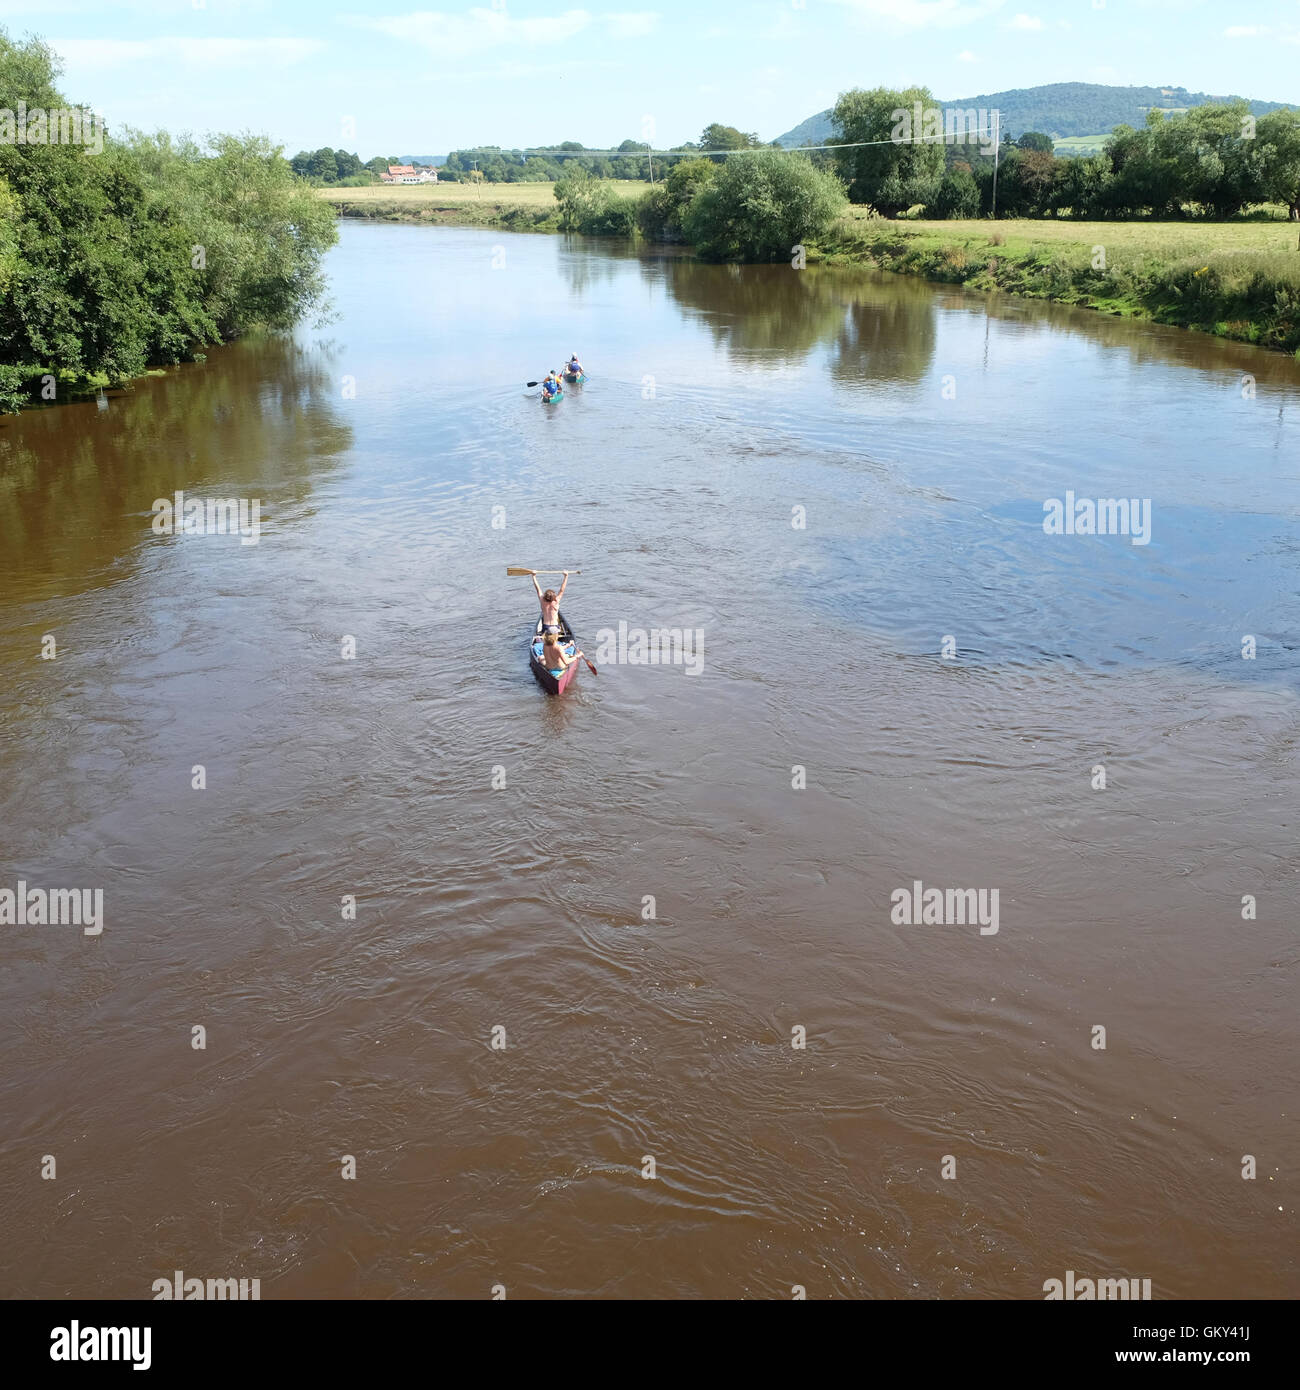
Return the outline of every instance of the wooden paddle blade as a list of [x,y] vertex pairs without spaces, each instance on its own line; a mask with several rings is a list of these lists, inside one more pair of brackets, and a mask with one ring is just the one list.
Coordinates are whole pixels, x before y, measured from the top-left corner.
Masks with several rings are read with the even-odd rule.
[[583,659],[593,675],[598,675],[597,669],[595,666],[584,654]]
[[507,567],[507,576],[528,576],[534,573],[530,570],[525,568],[511,567]]

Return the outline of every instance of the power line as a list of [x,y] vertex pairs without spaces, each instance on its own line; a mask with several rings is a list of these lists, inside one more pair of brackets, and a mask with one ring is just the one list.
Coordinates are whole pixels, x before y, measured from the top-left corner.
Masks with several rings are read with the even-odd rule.
[[[766,151],[786,153],[811,152],[892,145],[935,143],[967,143],[966,139],[954,132],[933,136],[921,136],[908,139],[889,139],[859,142],[845,142],[812,146],[787,147],[776,145],[765,145],[723,150],[708,150],[696,147],[628,150],[614,149],[591,149],[569,150],[539,147],[511,150],[500,147],[474,147],[480,150],[497,149],[503,154],[521,154],[526,157],[539,156],[554,158],[578,158],[598,156],[634,158],[647,156],[691,156],[708,157],[752,154]],[[975,144],[993,143],[989,137],[977,137],[968,141]]]

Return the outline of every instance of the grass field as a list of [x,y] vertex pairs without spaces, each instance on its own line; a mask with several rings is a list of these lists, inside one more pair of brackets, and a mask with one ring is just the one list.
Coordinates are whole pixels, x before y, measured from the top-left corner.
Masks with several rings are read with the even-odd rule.
[[851,209],[846,221],[854,230],[874,231],[889,227],[901,234],[912,234],[970,248],[1005,245],[1006,251],[1034,247],[1047,251],[1074,248],[1086,252],[1090,260],[1093,246],[1105,247],[1107,260],[1155,257],[1167,262],[1188,257],[1247,253],[1295,253],[1300,242],[1300,225],[1280,219],[1276,221],[1211,222],[1085,221],[1025,219],[991,221],[984,219],[938,221],[910,220],[887,222],[872,219],[859,209]]
[[1071,155],[1078,156],[1088,156],[1102,153],[1106,144],[1112,137],[1110,133],[1063,137],[1054,140],[1054,151],[1059,156]]
[[[348,209],[351,215],[420,220],[470,221],[482,219],[491,223],[497,223],[503,214],[518,210],[549,215],[558,211],[554,195],[554,183],[443,183],[428,185],[388,186],[379,185],[359,188],[321,188],[320,196],[338,207]],[[612,180],[607,183],[616,192],[625,196],[636,196],[649,186],[648,182],[629,180]]]
[[1300,352],[1300,225],[1284,220],[1223,222],[1075,222],[1067,220],[884,220],[853,208],[821,248],[826,261],[870,262],[883,268],[945,282],[1080,305],[1104,312],[1187,327],[1290,352]]

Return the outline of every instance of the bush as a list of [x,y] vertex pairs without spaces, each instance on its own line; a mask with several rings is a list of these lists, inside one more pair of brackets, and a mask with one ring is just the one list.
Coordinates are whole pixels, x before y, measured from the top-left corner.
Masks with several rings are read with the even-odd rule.
[[579,223],[578,230],[586,236],[635,236],[638,224],[638,200],[631,197],[621,196],[603,188],[601,194]]
[[39,369],[32,366],[7,365],[0,365],[0,414],[11,414],[16,413],[31,401],[35,381],[39,374]]
[[734,261],[769,261],[789,258],[794,247],[823,236],[848,204],[842,184],[833,175],[817,169],[805,156],[773,150],[733,155],[693,197],[683,216],[683,231],[704,259]]
[[683,160],[673,167],[664,181],[643,195],[638,206],[638,224],[642,234],[651,240],[670,243],[680,243],[686,240],[683,224],[684,215],[698,192],[715,178],[717,167],[713,161],[703,158]]
[[980,214],[980,191],[970,169],[954,169],[945,174],[933,206],[933,215],[939,218],[973,218]]
[[646,239],[657,242],[666,242],[670,240],[670,219],[675,211],[674,201],[666,185],[660,184],[646,191],[637,203],[636,216],[638,230]]

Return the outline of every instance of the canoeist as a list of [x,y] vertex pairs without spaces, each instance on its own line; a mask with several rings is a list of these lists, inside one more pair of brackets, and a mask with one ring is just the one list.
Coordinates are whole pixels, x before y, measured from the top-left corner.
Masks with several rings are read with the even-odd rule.
[[585,655],[580,650],[572,657],[568,657],[564,650],[561,637],[555,632],[547,631],[543,639],[543,662],[550,674],[556,677],[562,676],[567,668]]
[[572,376],[576,377],[582,374],[583,369],[579,360],[575,354],[571,356],[566,369],[567,373]]
[[549,398],[559,393],[562,389],[561,384],[556,373],[552,370],[543,381],[542,386],[543,395]]
[[569,571],[563,571],[564,579],[558,592],[549,588],[543,593],[537,580],[536,573],[532,571],[532,579],[541,606],[543,633],[561,633],[561,627],[558,620],[558,606],[567,586]]

